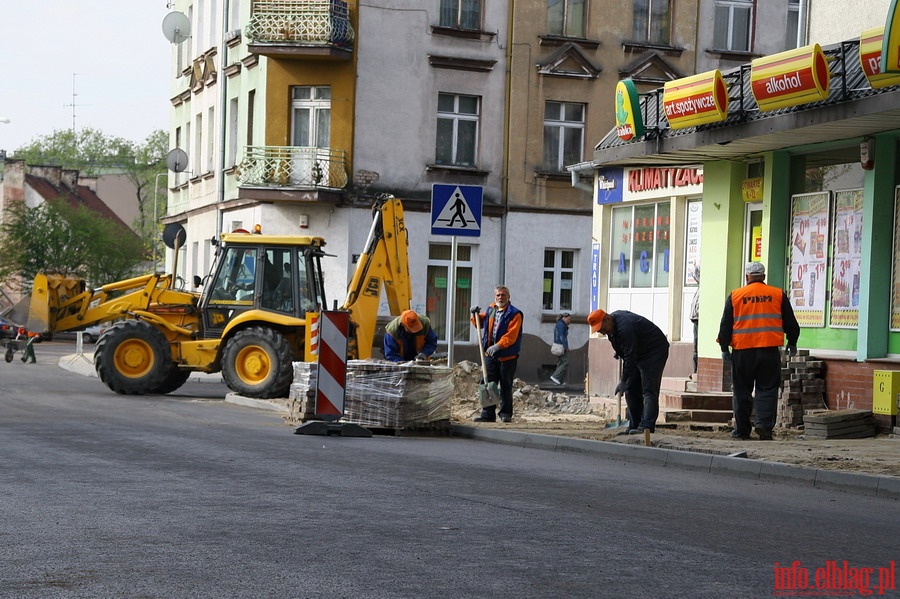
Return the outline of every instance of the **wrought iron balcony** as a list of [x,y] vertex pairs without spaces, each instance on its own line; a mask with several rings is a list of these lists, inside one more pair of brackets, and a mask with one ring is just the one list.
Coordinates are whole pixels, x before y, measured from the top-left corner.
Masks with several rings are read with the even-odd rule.
[[345,151],[325,148],[290,146],[247,146],[245,150],[245,156],[240,165],[237,178],[242,188],[247,186],[271,188],[315,189],[319,188],[338,189],[346,187],[348,180]]
[[245,30],[251,52],[277,58],[297,59],[312,56],[328,58],[349,59],[352,55],[354,32],[350,22],[348,6],[346,0],[253,0],[251,18]]

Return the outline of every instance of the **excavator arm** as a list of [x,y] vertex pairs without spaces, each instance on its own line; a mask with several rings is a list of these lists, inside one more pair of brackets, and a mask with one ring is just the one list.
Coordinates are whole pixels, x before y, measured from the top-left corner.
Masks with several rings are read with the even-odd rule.
[[376,328],[382,286],[384,288],[391,315],[397,315],[410,308],[411,294],[408,254],[408,234],[405,227],[402,203],[391,195],[379,197],[373,209],[373,222],[364,248],[348,288],[347,297],[341,309],[350,311],[354,330],[349,349],[350,356],[362,359],[370,358]]
[[168,305],[177,306],[192,306],[192,294],[170,290],[171,279],[169,275],[152,274],[107,284],[97,289],[88,289],[80,277],[40,273],[35,276],[31,297],[27,326],[29,330],[39,332],[63,332],[111,321],[127,316],[135,316],[188,336],[192,330],[184,329],[172,323],[172,319],[162,318],[155,307]]

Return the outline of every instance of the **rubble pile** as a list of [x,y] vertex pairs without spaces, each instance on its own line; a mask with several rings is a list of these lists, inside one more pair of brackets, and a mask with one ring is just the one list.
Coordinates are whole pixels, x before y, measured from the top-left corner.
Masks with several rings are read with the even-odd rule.
[[798,427],[804,424],[804,413],[811,410],[820,410],[827,407],[825,401],[825,381],[823,377],[823,362],[810,356],[808,350],[799,350],[798,354],[792,358],[785,353],[782,354],[782,386],[776,413],[776,426],[784,428]]

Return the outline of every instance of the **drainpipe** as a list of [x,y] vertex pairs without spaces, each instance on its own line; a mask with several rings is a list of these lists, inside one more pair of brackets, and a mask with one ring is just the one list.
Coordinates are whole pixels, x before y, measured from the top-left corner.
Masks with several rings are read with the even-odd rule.
[[216,239],[223,231],[223,216],[222,205],[225,200],[225,165],[226,159],[227,99],[227,76],[224,72],[226,68],[228,47],[226,40],[228,31],[229,12],[229,0],[223,0],[223,18],[221,36],[219,48],[219,71],[217,75],[217,83],[219,87],[219,94],[218,105],[220,128],[219,135],[219,148],[217,170],[217,198],[216,221]]
[[580,174],[584,172],[594,172],[595,168],[592,162],[589,161],[580,163],[566,167],[569,171],[571,176],[571,187],[592,193],[593,193],[594,187],[590,184],[584,183],[580,181]]
[[509,175],[511,115],[510,105],[511,100],[512,53],[514,29],[515,0],[509,0],[509,6],[507,34],[505,92],[505,111],[503,149],[503,169],[501,185],[501,202],[503,209],[501,216],[500,249],[500,261],[499,284],[505,284],[505,270],[508,209]]

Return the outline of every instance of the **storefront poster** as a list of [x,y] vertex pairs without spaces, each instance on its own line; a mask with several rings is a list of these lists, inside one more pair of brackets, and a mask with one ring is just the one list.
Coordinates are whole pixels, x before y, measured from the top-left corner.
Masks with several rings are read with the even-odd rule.
[[825,325],[826,287],[825,275],[826,275],[829,223],[830,191],[810,194],[793,195],[791,202],[791,215],[792,221],[790,254],[791,261],[789,297],[799,324],[804,327],[821,327]]
[[860,266],[861,259],[863,203],[863,189],[835,191],[833,255],[830,326],[852,328],[858,326],[859,312]]
[[895,189],[894,234],[893,259],[892,299],[891,302],[891,330],[900,330],[900,187]]
[[688,201],[687,208],[687,223],[685,257],[685,271],[683,284],[686,286],[696,286],[697,284],[692,275],[694,265],[700,266],[700,234],[702,218],[702,201]]

